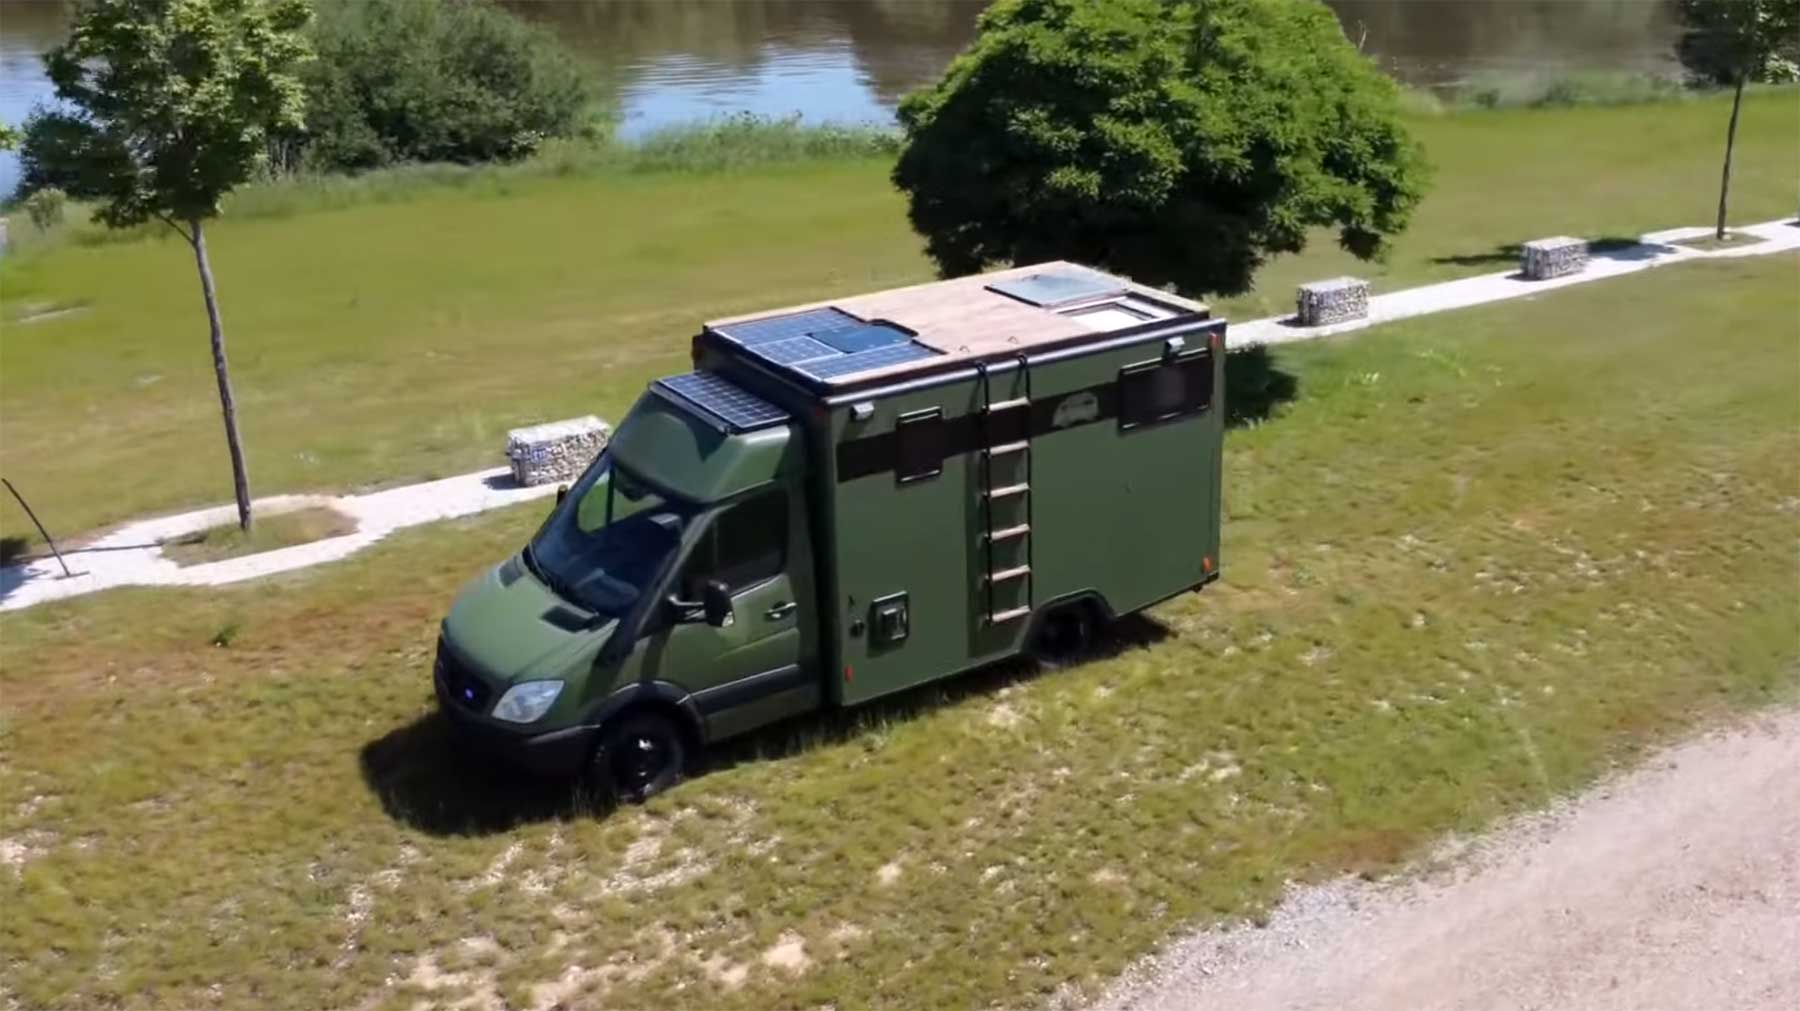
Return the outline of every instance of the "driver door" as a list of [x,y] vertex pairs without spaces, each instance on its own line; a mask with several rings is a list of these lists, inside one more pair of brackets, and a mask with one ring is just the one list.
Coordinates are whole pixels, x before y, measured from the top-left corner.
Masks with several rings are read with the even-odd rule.
[[644,675],[676,684],[694,694],[703,712],[737,708],[793,686],[801,679],[798,664],[801,643],[797,602],[789,572],[790,505],[787,490],[778,488],[758,493],[716,514],[684,560],[671,590],[679,599],[699,604],[706,582],[716,580],[727,586],[733,611],[723,628],[707,624],[696,609],[684,616],[668,606],[646,637]]

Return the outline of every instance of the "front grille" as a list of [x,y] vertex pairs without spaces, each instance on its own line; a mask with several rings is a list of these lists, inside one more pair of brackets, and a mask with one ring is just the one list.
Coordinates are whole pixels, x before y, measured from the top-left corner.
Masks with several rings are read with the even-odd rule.
[[455,655],[445,642],[440,639],[435,664],[435,675],[444,686],[447,696],[463,708],[476,712],[485,712],[491,691],[487,684],[469,670]]

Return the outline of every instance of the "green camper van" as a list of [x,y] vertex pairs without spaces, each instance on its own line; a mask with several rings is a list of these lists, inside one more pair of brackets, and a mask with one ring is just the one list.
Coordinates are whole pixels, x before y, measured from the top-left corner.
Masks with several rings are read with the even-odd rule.
[[443,624],[434,677],[441,707],[465,738],[545,774],[583,773],[624,799],[639,800],[671,787],[707,744],[822,707],[852,706],[1025,652],[1076,648],[1100,623],[1205,585],[1219,576],[1224,325],[1202,306],[1074,263],[1053,262],[706,323],[692,343],[693,372],[654,381],[526,546],[464,588]]

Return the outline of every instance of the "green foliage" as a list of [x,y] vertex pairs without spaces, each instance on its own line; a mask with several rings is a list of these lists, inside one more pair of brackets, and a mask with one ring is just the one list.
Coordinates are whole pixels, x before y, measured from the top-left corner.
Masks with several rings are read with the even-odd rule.
[[586,75],[552,35],[488,3],[469,0],[331,0],[322,6],[314,37],[320,58],[307,73],[309,104],[305,160],[314,168],[355,170],[411,161],[464,163],[516,159],[533,153],[546,138],[576,135],[585,126],[595,98]]
[[899,113],[907,138],[893,179],[910,196],[910,217],[943,273],[968,273],[998,261],[1026,262],[1063,257],[1101,264],[1189,292],[1243,292],[1267,254],[1301,250],[1312,227],[1335,226],[1342,246],[1362,258],[1378,255],[1386,237],[1403,229],[1428,177],[1421,150],[1400,124],[1398,89],[1345,39],[1334,14],[1313,0],[1215,0],[1203,4],[1154,0],[1007,0],[982,15],[978,39],[936,85],[907,97]]
[[216,215],[222,195],[253,176],[272,132],[299,128],[305,100],[297,70],[311,55],[302,31],[311,15],[306,0],[98,0],[79,8],[69,40],[44,57],[57,96],[71,111],[40,111],[26,124],[26,185],[56,184],[78,196],[101,201],[95,216],[111,227],[129,227],[153,218],[190,222]]
[[1800,0],[1681,0],[1680,11],[1685,30],[1677,45],[1677,54],[1695,84],[1733,85],[1742,80],[1783,83],[1800,80]]
[[62,223],[64,219],[68,195],[62,190],[53,186],[39,189],[23,202],[29,218],[38,232],[45,232]]
[[669,169],[701,171],[747,167],[764,164],[822,159],[892,156],[899,148],[898,137],[890,131],[872,127],[804,124],[799,116],[776,119],[743,113],[704,123],[672,127],[654,132],[633,148],[626,149],[626,161],[635,169],[652,171]]
[[16,149],[22,141],[23,135],[19,129],[0,121],[0,151],[8,151]]

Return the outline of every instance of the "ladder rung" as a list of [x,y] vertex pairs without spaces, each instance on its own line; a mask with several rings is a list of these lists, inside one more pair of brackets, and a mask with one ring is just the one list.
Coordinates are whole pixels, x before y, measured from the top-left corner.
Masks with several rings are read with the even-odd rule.
[[992,531],[988,535],[989,541],[997,541],[1006,540],[1026,535],[1030,532],[1030,524],[1020,524],[1015,526]]
[[990,582],[999,582],[1026,576],[1030,574],[1031,570],[1030,565],[1022,565],[1016,567],[997,571],[990,573],[989,578]]
[[1029,441],[1021,440],[988,447],[985,451],[991,456],[1014,453],[1027,450],[1030,445]]
[[1027,605],[993,613],[989,618],[990,624],[999,624],[1028,616],[1031,612],[1031,608]]
[[1027,493],[1030,487],[1028,483],[1016,484],[993,488],[986,493],[990,499],[1007,497]]
[[1007,400],[997,401],[987,404],[985,409],[990,413],[999,411],[1015,409],[1027,406],[1031,403],[1030,398],[1016,398]]

